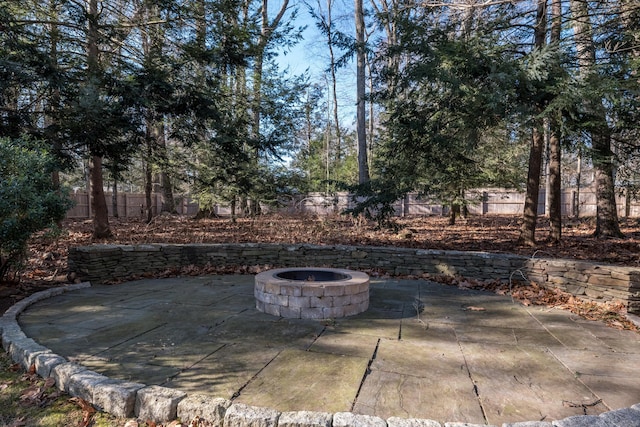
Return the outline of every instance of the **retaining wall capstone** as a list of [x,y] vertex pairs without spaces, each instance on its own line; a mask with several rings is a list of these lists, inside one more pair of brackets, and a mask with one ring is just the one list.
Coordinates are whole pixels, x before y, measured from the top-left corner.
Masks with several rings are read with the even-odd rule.
[[69,270],[82,280],[99,283],[191,265],[202,266],[267,265],[273,267],[330,267],[357,270],[380,270],[395,275],[419,275],[424,274],[458,276],[482,280],[496,280],[508,281],[512,278],[520,280],[524,277],[541,285],[560,289],[586,300],[601,302],[612,301],[624,303],[629,313],[640,314],[640,269],[636,268],[564,259],[532,258],[515,255],[480,252],[448,251],[387,247],[326,246],[302,244],[190,244],[186,245],[155,244],[151,245],[99,245],[69,249]]

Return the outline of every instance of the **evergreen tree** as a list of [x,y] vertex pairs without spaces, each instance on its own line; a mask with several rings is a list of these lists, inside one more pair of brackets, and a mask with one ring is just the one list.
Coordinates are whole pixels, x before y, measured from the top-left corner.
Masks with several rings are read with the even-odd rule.
[[[514,47],[502,41],[495,29],[499,22],[495,16],[499,11],[491,11],[492,16],[479,17],[474,32],[461,36],[459,21],[443,22],[438,12],[430,8],[395,23],[402,35],[397,45],[386,51],[384,55],[397,55],[397,60],[385,60],[385,64],[395,64],[410,58],[396,75],[394,70],[384,66],[379,73],[381,82],[393,82],[377,95],[385,107],[385,136],[376,167],[379,176],[359,194],[368,196],[367,201],[353,211],[386,214],[392,213],[388,205],[410,191],[417,190],[422,194],[434,197],[451,206],[451,212],[458,212],[466,202],[466,193],[468,189],[500,181],[497,173],[491,178],[485,174],[480,153],[490,132],[514,114],[515,90],[520,78],[518,61],[510,55]],[[503,135],[502,142],[506,146],[514,142],[511,135]]]

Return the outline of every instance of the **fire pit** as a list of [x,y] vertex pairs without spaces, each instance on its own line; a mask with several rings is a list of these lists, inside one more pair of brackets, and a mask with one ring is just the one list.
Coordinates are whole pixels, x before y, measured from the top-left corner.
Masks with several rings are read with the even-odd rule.
[[369,276],[364,273],[344,269],[322,268],[285,268],[270,270],[257,274],[255,278],[254,294],[256,299],[256,307],[259,311],[273,315],[288,318],[321,319],[336,318],[351,316],[366,311],[369,304]]

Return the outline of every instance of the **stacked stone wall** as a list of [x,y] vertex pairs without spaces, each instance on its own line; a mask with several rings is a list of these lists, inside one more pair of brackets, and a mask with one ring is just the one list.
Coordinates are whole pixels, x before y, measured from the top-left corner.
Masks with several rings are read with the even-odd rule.
[[76,273],[79,279],[99,283],[191,265],[203,266],[266,265],[273,267],[328,267],[364,270],[378,269],[394,275],[418,275],[423,274],[461,276],[482,280],[507,280],[524,277],[547,287],[554,287],[588,300],[597,301],[618,301],[624,303],[630,313],[640,314],[640,269],[636,268],[564,259],[532,258],[515,255],[480,252],[448,251],[385,247],[326,246],[299,244],[195,244],[185,245],[155,244],[130,246],[122,245],[100,245],[72,248],[69,252],[69,270]]

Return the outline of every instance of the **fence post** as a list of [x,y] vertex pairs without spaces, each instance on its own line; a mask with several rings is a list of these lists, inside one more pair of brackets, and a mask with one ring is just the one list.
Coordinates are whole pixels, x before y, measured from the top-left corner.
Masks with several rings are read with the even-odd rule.
[[482,193],[481,204],[481,209],[482,215],[486,215],[488,212],[488,193],[487,191],[483,191]]

